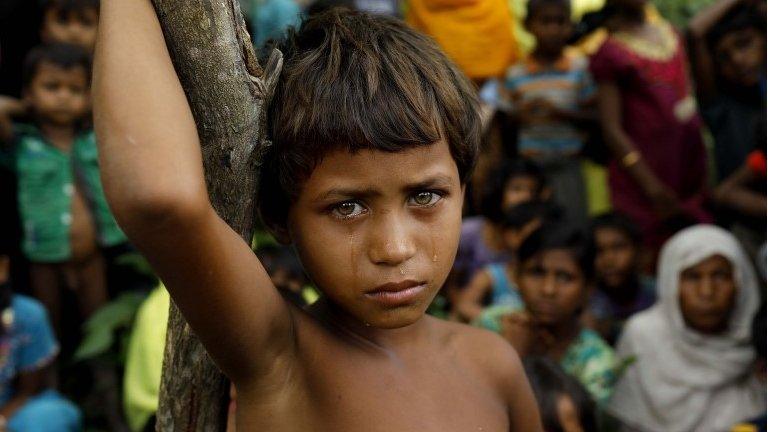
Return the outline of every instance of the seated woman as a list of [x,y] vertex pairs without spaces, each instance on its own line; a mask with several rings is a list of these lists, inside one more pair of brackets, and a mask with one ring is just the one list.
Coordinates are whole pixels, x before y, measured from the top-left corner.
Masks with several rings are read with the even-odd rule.
[[686,229],[673,236],[662,249],[658,267],[658,301],[653,307],[629,319],[617,346],[618,356],[634,359],[622,375],[608,406],[609,412],[634,429],[653,431],[685,431],[712,432],[729,430],[734,423],[762,414],[766,403],[765,390],[751,372],[755,353],[750,343],[751,324],[760,302],[756,278],[748,258],[732,235],[723,229],[709,225],[699,225]]
[[514,346],[522,358],[532,355],[544,356],[558,362],[564,371],[578,380],[598,404],[605,402],[610,396],[615,377],[616,362],[613,350],[596,332],[581,326],[581,316],[588,299],[592,274],[594,255],[585,235],[579,230],[562,223],[551,223],[543,226],[528,237],[519,248],[516,281],[525,305],[524,309],[501,317],[502,335]]
[[37,301],[27,296],[12,294],[8,277],[8,257],[0,254],[0,357],[0,431],[22,432],[75,432],[81,430],[81,415],[76,406],[64,398],[48,385],[48,368],[54,361],[59,349],[44,307]]

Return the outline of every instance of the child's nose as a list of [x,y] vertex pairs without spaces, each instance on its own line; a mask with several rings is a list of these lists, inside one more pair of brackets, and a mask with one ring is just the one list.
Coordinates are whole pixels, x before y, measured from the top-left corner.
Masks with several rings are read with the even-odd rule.
[[415,255],[416,251],[414,240],[406,223],[399,218],[396,214],[385,215],[380,217],[380,222],[372,227],[371,239],[369,249],[369,259],[375,264],[391,266],[397,266],[407,261]]

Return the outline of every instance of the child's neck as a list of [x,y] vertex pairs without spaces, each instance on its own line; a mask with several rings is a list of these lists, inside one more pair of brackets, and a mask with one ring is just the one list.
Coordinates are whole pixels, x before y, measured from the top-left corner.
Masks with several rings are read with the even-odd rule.
[[390,353],[397,350],[420,342],[429,330],[428,320],[423,316],[416,322],[405,327],[394,329],[381,329],[360,321],[330,301],[325,297],[321,297],[318,301],[308,308],[308,312],[322,323],[328,326],[342,338],[356,345],[377,351],[385,351]]
[[63,151],[68,151],[71,149],[74,139],[76,130],[74,125],[64,126],[49,122],[39,121],[37,125],[41,133],[46,139],[49,142],[55,147]]
[[637,276],[633,275],[626,280],[619,288],[610,288],[606,287],[603,291],[614,302],[620,305],[627,305],[633,303],[640,289],[640,285]]
[[564,49],[556,50],[543,50],[536,48],[531,55],[535,59],[540,63],[546,66],[551,66],[555,64],[561,57]]
[[578,318],[574,318],[550,327],[549,330],[555,341],[548,351],[548,355],[557,360],[558,361],[563,357],[579,334],[582,328]]

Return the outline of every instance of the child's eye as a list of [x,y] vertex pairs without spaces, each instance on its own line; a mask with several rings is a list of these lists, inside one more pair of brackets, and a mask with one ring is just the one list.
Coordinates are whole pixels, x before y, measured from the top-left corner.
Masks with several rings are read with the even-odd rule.
[[437,203],[442,197],[441,195],[435,192],[427,191],[421,191],[411,196],[409,202],[418,206],[427,207],[431,206]]
[[332,213],[335,217],[343,219],[353,218],[362,214],[365,212],[365,208],[360,204],[356,202],[352,201],[347,201],[335,205],[332,209]]

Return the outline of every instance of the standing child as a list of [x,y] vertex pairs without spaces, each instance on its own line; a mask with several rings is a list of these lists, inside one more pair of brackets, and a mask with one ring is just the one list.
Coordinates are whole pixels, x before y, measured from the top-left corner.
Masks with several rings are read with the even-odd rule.
[[587,390],[598,403],[604,403],[610,397],[615,376],[616,365],[613,350],[597,333],[581,326],[580,322],[590,291],[589,287],[592,280],[592,265],[594,257],[586,237],[579,230],[565,224],[550,224],[536,231],[525,240],[518,251],[517,283],[526,308],[502,318],[502,333],[524,358],[530,355],[542,355],[557,361],[565,371],[576,378]]
[[46,43],[66,43],[79,46],[90,53],[94,50],[99,10],[99,0],[44,0],[44,6],[43,19],[41,27],[41,40]]
[[567,49],[567,42],[572,32],[570,0],[529,0],[525,24],[527,29],[536,37],[536,48],[525,60],[509,69],[506,76],[506,89],[511,106],[512,114],[519,122],[518,152],[524,158],[536,161],[543,169],[553,191],[555,201],[565,209],[570,219],[585,224],[587,216],[587,202],[580,156],[586,138],[577,126],[581,123],[595,118],[589,107],[594,101],[594,87],[587,68],[587,58],[573,50]]
[[608,22],[609,36],[591,60],[590,68],[597,83],[601,123],[606,141],[614,156],[609,168],[609,185],[614,209],[628,216],[638,225],[649,253],[643,264],[653,267],[653,256],[664,241],[682,225],[711,220],[703,207],[707,177],[706,155],[700,133],[700,124],[686,71],[687,62],[683,46],[671,25],[662,19],[649,21],[646,12],[646,0],[608,0],[615,12]]
[[[737,170],[755,147],[756,140],[761,148],[765,147],[765,130],[760,131],[760,123],[765,121],[766,111],[766,70],[765,0],[720,0],[698,13],[690,22],[688,31],[691,38],[692,66],[701,113],[715,140],[715,151],[718,180],[724,180]],[[762,3],[762,11],[758,6]]]
[[32,293],[47,307],[55,330],[59,330],[61,311],[60,297],[62,287],[76,291],[81,313],[86,318],[107,300],[104,260],[99,247],[115,245],[126,240],[110,213],[100,182],[94,133],[84,126],[89,108],[90,63],[88,53],[74,45],[56,44],[42,46],[31,51],[25,63],[23,98],[30,114],[31,124],[14,124],[12,140],[18,186],[18,205],[23,227],[22,249],[30,262]]
[[310,17],[282,47],[285,64],[269,109],[271,146],[262,167],[259,200],[262,218],[281,241],[292,242],[307,273],[323,296],[306,310],[285,301],[246,242],[215,214],[206,190],[199,141],[191,111],[170,59],[157,17],[149,0],[111,0],[102,4],[96,67],[96,118],[106,191],[121,225],[154,267],[197,336],[237,389],[237,429],[279,431],[393,431],[542,430],[534,399],[514,350],[494,334],[423,315],[451,269],[458,243],[465,184],[476,154],[480,131],[476,97],[471,85],[430,39],[393,18],[336,9]]
[[593,219],[591,229],[591,239],[594,243],[596,287],[591,296],[585,319],[586,324],[600,333],[603,338],[613,345],[617,339],[626,320],[633,315],[651,306],[655,301],[655,291],[654,280],[641,274],[639,257],[641,244],[640,234],[635,225],[627,218],[617,213],[607,213]]

